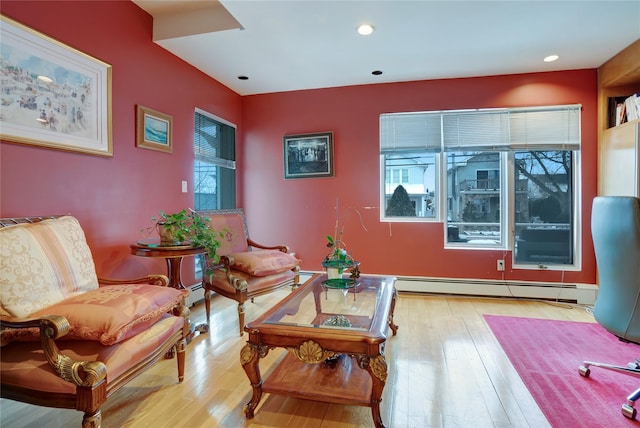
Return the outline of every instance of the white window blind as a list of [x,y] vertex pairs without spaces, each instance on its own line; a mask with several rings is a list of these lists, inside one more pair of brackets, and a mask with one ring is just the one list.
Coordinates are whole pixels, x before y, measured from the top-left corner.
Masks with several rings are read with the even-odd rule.
[[194,154],[196,160],[228,168],[235,169],[235,145],[223,144],[224,139],[223,134],[227,128],[231,129],[232,127],[220,123],[204,114],[202,114],[196,111],[194,125],[195,132],[194,137]]
[[565,105],[528,108],[492,109],[382,114],[380,118],[380,153],[386,153],[400,150],[451,151],[495,151],[518,150],[580,150],[580,105]]
[[547,108],[519,110],[510,112],[510,145],[512,149],[533,151],[538,150],[548,150],[552,147],[556,150],[580,150],[580,106],[575,105],[556,108]]
[[504,150],[508,149],[509,141],[509,119],[508,112],[504,111],[471,111],[469,112],[455,112],[443,114],[443,144],[446,150],[453,151],[494,150]]
[[380,117],[380,145],[381,153],[403,150],[413,150],[440,151],[441,143],[441,113],[418,112],[413,113],[382,114]]

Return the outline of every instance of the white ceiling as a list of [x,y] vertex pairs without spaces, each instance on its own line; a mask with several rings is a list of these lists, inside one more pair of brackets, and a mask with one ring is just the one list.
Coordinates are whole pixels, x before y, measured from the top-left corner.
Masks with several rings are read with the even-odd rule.
[[[611,1],[517,1],[345,0],[339,1],[317,0],[198,0],[194,1],[132,0],[154,17],[154,40],[158,44],[241,95],[364,84],[591,68],[596,68],[640,37],[640,0]],[[376,31],[368,37],[357,35],[356,25],[370,22]],[[552,54],[560,55],[559,61],[545,63],[542,58]],[[382,75],[372,76],[374,69],[383,71]],[[249,80],[239,80],[237,76],[248,76]]]

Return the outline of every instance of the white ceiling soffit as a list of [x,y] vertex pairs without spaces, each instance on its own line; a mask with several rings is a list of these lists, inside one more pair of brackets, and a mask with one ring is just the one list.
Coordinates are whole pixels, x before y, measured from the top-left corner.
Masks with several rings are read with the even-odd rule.
[[[374,0],[256,0],[186,1],[132,0],[154,17],[154,39],[158,44],[241,95],[365,84],[596,68],[640,37],[640,0],[581,0],[559,1],[527,0],[498,1]],[[376,29],[372,35],[364,37],[357,34],[356,25],[369,22]],[[543,62],[544,56],[557,54],[561,58],[554,62]],[[371,75],[374,70],[383,71],[382,75]],[[237,24],[226,24],[229,17]]]
[[153,16],[153,42],[159,42],[164,40],[233,29],[241,29],[241,25],[224,7],[218,0],[200,0],[196,1],[172,0],[132,0],[139,6]]

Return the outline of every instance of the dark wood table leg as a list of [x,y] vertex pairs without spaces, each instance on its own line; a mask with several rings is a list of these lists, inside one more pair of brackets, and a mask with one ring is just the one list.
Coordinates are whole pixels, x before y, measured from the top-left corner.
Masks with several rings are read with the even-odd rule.
[[394,314],[397,297],[397,291],[394,286],[390,310],[388,318],[388,323],[392,331],[394,336],[398,333],[397,332],[398,327],[394,322]]
[[[169,286],[179,289],[186,289],[181,279],[181,264],[183,257],[166,257],[167,269],[169,276]],[[202,334],[209,332],[209,326],[206,324],[194,325],[189,319],[189,333],[187,337],[187,343],[191,343],[197,332],[198,333]]]
[[371,405],[373,420],[376,428],[384,428],[384,424],[381,417],[380,410],[380,404],[382,400],[382,394],[387,378],[387,364],[383,355],[379,355],[369,358],[365,357],[359,360],[360,367],[366,369],[372,380]]
[[181,280],[181,267],[182,257],[168,257],[164,260],[166,260],[167,265],[167,269],[169,276],[169,286],[179,289],[186,289]]
[[242,348],[240,355],[241,364],[250,381],[253,391],[251,401],[244,406],[243,411],[247,419],[252,419],[254,416],[254,411],[259,403],[262,396],[262,381],[259,366],[259,359],[265,356],[268,352],[268,348],[248,343]]

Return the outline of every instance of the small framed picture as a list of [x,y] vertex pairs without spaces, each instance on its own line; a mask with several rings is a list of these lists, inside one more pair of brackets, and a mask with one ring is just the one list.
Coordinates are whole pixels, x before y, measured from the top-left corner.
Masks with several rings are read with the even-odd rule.
[[324,177],[334,177],[333,140],[333,132],[322,132],[324,133],[302,134],[284,136],[283,141],[284,149],[284,173],[285,179]]
[[170,153],[172,152],[172,117],[168,115],[140,105],[138,104],[136,114],[136,124],[137,128],[136,137],[136,146],[139,147]]

